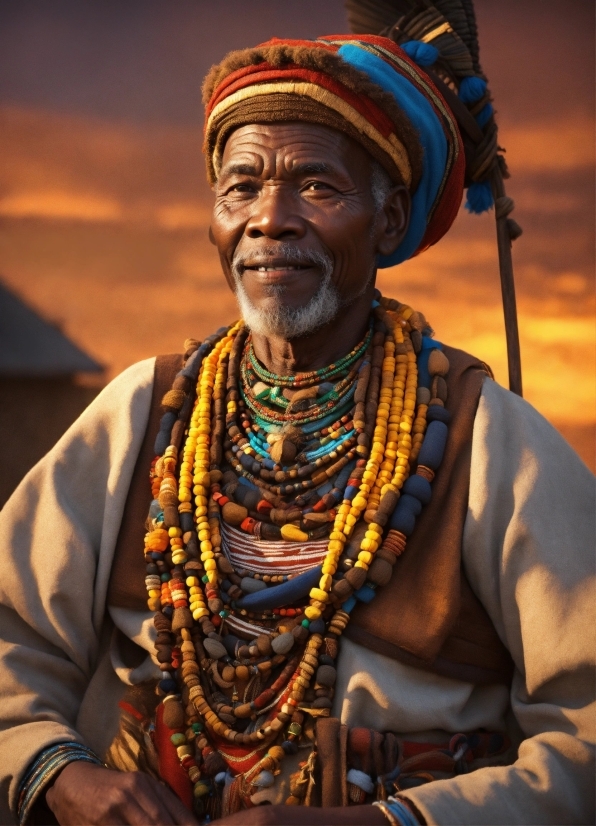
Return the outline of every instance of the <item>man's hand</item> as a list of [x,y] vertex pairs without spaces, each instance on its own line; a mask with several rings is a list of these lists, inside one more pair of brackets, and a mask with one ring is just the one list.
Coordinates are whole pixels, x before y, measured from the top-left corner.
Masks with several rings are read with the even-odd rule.
[[73,761],[62,770],[52,787],[46,792],[46,802],[62,826],[70,826],[110,824],[139,826],[197,826],[197,821],[171,790],[148,775],[140,772],[119,772],[81,761]]

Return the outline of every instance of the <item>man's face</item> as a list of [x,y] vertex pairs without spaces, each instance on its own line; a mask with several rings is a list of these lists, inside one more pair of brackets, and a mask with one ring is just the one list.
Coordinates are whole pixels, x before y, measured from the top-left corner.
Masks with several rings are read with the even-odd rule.
[[315,299],[323,281],[327,282],[339,300],[338,306],[349,304],[360,295],[374,276],[376,255],[379,250],[376,210],[371,190],[369,157],[363,148],[338,131],[321,125],[293,122],[285,124],[258,124],[241,127],[232,133],[225,147],[212,218],[212,237],[218,249],[225,275],[232,289],[239,287],[256,312],[265,313],[283,309],[294,312],[306,307]]

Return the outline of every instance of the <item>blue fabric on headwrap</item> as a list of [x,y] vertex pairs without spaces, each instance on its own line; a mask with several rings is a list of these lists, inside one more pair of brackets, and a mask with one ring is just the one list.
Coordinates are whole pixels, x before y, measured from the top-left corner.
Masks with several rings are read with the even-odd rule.
[[422,177],[412,198],[410,222],[405,238],[392,255],[378,257],[378,267],[384,268],[396,265],[410,258],[420,245],[426,231],[428,214],[433,205],[444,175],[447,159],[448,145],[442,126],[429,101],[404,77],[396,71],[381,58],[353,44],[346,44],[339,49],[338,54],[348,63],[364,73],[376,84],[391,94],[417,130],[423,151]]
[[439,58],[439,50],[431,44],[417,40],[413,40],[401,44],[401,47],[406,53],[417,65],[421,67],[433,65]]

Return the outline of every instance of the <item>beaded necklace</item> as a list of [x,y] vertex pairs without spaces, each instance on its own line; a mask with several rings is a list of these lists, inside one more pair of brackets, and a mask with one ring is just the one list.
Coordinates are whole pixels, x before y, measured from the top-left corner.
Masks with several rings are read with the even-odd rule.
[[[443,456],[449,416],[443,405],[448,362],[441,350],[426,348],[431,387],[418,386],[417,352],[424,351],[429,329],[422,315],[377,293],[369,334],[347,357],[321,371],[298,375],[303,387],[321,383],[321,378],[340,377],[349,391],[350,409],[340,417],[329,416],[328,403],[290,415],[275,412],[282,424],[277,431],[267,433],[255,413],[251,372],[258,381],[278,381],[255,361],[243,322],[221,329],[201,345],[190,341],[187,363],[164,398],[165,413],[156,445],[162,452],[151,467],[152,501],[145,544],[149,606],[155,615],[157,657],[163,674],[157,692],[164,696],[163,718],[181,762],[193,785],[197,815],[220,816],[222,783],[230,781],[227,811],[248,806],[254,790],[272,783],[286,754],[296,753],[305,717],[328,716],[332,703],[338,642],[357,601],[369,602],[389,579],[424,504],[430,500],[432,478]],[[323,542],[319,563],[300,573],[254,570],[236,567],[225,554],[229,545],[264,541],[274,557],[312,542]],[[306,792],[308,772],[295,779],[287,804],[300,804]]]
[[270,372],[259,363],[256,357],[251,342],[248,351],[248,357],[252,368],[260,380],[277,386],[289,388],[304,388],[327,381],[347,371],[352,365],[366,350],[372,337],[372,327],[367,333],[363,341],[356,345],[350,353],[328,366],[315,371],[304,372],[286,376],[279,376]]

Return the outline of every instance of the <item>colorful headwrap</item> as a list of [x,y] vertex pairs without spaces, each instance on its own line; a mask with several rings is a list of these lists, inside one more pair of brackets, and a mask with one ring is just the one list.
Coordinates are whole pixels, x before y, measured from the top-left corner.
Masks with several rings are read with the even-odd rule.
[[204,86],[206,109],[205,142],[208,176],[211,184],[217,179],[226,140],[234,129],[244,124],[302,121],[327,125],[345,133],[361,144],[383,167],[394,181],[405,184],[411,193],[412,205],[410,224],[405,238],[394,253],[380,258],[379,267],[386,267],[401,263],[437,242],[448,230],[456,216],[463,194],[465,160],[462,142],[454,116],[432,82],[403,49],[389,39],[370,35],[321,37],[318,41],[272,40],[253,49],[233,52],[209,73]]

